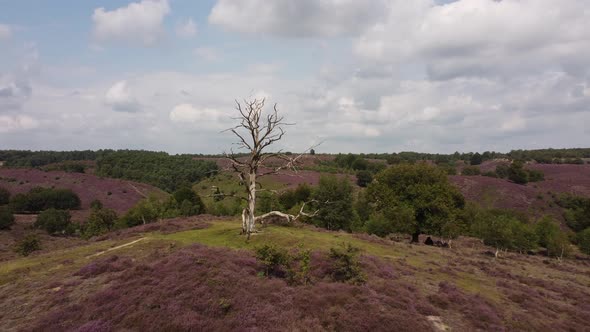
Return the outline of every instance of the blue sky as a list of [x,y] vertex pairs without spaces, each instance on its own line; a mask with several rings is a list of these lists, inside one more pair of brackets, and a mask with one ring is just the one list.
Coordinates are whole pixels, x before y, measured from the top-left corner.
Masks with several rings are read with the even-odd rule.
[[216,153],[230,149],[233,138],[222,130],[232,125],[233,99],[266,97],[271,104],[276,102],[286,118],[295,124],[277,148],[299,150],[323,140],[320,150],[328,152],[388,152],[406,150],[437,152],[585,146],[590,134],[590,62],[590,12],[585,0],[562,0],[558,6],[551,0],[461,0],[457,1],[351,0],[249,0],[31,1],[0,1],[0,148],[34,149],[141,148],[173,152]]

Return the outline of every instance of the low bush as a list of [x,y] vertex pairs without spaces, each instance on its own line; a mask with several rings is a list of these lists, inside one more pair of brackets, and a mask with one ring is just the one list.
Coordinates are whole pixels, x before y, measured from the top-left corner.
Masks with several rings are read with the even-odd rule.
[[289,266],[291,259],[289,254],[287,250],[283,248],[280,248],[274,245],[266,244],[262,246],[255,249],[256,257],[259,262],[265,267],[263,272],[266,277],[271,276],[282,277],[286,276]]
[[0,187],[0,205],[4,205],[9,203],[11,194],[10,193],[8,190],[3,187]]
[[499,177],[497,173],[494,171],[489,171],[485,172],[481,175],[488,177],[497,178]]
[[519,220],[517,216],[503,211],[489,210],[482,210],[474,215],[475,219],[472,225],[472,234],[484,240],[484,244],[495,247],[498,250],[514,250],[519,252],[523,252],[537,248],[538,236],[534,229],[525,221]]
[[77,194],[69,189],[57,189],[37,187],[32,189],[26,194],[20,194],[14,195],[11,199],[11,204],[16,212],[34,212],[43,211],[51,208],[64,210],[65,209],[76,209],[80,208],[81,202]]
[[480,168],[476,166],[465,166],[462,171],[462,175],[467,176],[473,176],[480,175],[481,173]]
[[34,225],[37,228],[42,229],[46,231],[51,235],[69,235],[75,232],[75,226],[71,222],[71,217],[69,212],[65,210],[59,210],[51,208],[44,211],[39,214],[36,221]]
[[362,271],[358,257],[360,249],[352,246],[351,244],[347,243],[338,248],[330,248],[329,256],[332,261],[331,276],[334,281],[343,282],[354,284],[361,284],[366,281],[366,277]]
[[539,239],[539,245],[547,249],[547,254],[552,257],[566,257],[571,253],[570,242],[566,233],[562,231],[558,223],[548,216],[546,216],[539,220],[535,226],[535,231]]
[[367,170],[359,170],[361,171],[357,171],[356,175],[357,179],[357,185],[361,187],[365,187],[372,182],[373,178],[373,176],[371,172]]
[[588,255],[590,255],[590,228],[588,228],[583,231],[577,234],[577,238],[578,246],[582,252]]
[[590,198],[576,196],[569,194],[563,194],[557,198],[557,204],[564,209],[564,217],[568,226],[575,232],[579,232],[590,227]]
[[40,240],[37,236],[33,234],[29,234],[17,243],[14,250],[19,254],[23,256],[27,256],[33,252],[36,251],[41,250]]
[[85,238],[90,238],[107,232],[112,229],[117,219],[117,215],[115,211],[111,209],[105,209],[101,208],[99,209],[93,209],[90,215],[84,224],[82,228],[82,236]]
[[0,206],[0,230],[5,230],[10,229],[11,226],[15,223],[15,219],[12,211],[9,207],[5,206]]
[[103,208],[103,204],[100,200],[96,199],[90,203],[91,210],[92,209],[101,209]]

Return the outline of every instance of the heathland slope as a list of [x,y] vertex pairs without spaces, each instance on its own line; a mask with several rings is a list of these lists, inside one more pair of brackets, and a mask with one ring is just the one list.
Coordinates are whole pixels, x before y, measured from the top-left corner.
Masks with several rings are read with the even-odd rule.
[[[149,331],[174,330],[418,330],[422,331],[451,329],[455,331],[491,330],[585,330],[590,319],[590,261],[581,257],[561,262],[544,257],[507,253],[496,260],[478,240],[464,238],[454,242],[453,248],[445,249],[338,232],[323,231],[307,226],[267,226],[248,242],[239,234],[240,222],[202,216],[161,221],[105,236],[102,240],[3,262],[0,268],[0,330],[59,330],[92,331],[134,330]],[[266,278],[261,262],[255,258],[253,249],[266,244],[273,244],[300,252],[304,249],[312,250],[308,283],[294,284],[280,274]],[[366,277],[366,283],[354,284],[333,281],[334,262],[328,255],[330,249],[346,242],[360,249],[361,270]]]
[[9,190],[12,194],[28,192],[31,188],[38,187],[70,189],[80,197],[81,203],[81,211],[73,214],[74,220],[84,220],[85,213],[90,207],[90,203],[94,200],[100,200],[106,208],[114,209],[119,214],[126,212],[140,200],[151,194],[166,195],[159,189],[147,184],[124,180],[100,177],[93,174],[79,173],[72,173],[61,171],[46,171],[29,168],[0,168],[0,186]]

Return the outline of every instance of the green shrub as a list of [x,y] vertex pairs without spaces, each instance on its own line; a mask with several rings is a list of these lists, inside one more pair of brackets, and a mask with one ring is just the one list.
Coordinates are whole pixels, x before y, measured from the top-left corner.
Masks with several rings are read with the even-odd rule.
[[310,276],[311,264],[311,250],[307,249],[303,249],[303,245],[300,245],[297,252],[296,252],[290,256],[290,266],[288,270],[288,280],[290,284],[300,284],[307,285],[311,280]]
[[372,234],[383,237],[393,233],[412,233],[415,226],[414,210],[404,205],[391,207],[385,211],[375,213],[371,215],[365,226],[365,229],[368,234]]
[[85,238],[90,238],[107,232],[112,229],[117,219],[117,215],[115,211],[111,209],[104,209],[93,209],[90,215],[84,224],[82,228],[82,236]]
[[514,161],[510,166],[508,170],[508,179],[515,183],[520,184],[525,184],[530,181],[529,180],[529,173],[523,168],[524,164],[522,162],[518,161]]
[[10,193],[6,188],[2,187],[0,187],[0,205],[4,205],[9,203],[11,194]]
[[485,172],[481,175],[488,177],[497,178],[499,177],[497,173],[493,171],[489,171]]
[[300,203],[309,201],[312,193],[310,186],[304,183],[298,185],[296,189],[291,190],[287,190],[280,194],[278,198],[279,203],[284,209],[288,210]]
[[331,276],[334,281],[341,282],[345,282],[355,284],[361,284],[366,281],[366,277],[362,271],[358,257],[360,250],[348,243],[338,248],[330,248],[329,258],[332,260]]
[[90,203],[91,210],[92,209],[101,209],[103,208],[103,204],[100,200],[96,199]]
[[481,210],[474,215],[475,219],[472,225],[472,233],[483,240],[484,244],[495,247],[498,250],[513,250],[521,252],[529,250],[535,249],[539,240],[537,234],[531,225],[527,224],[511,213],[497,210]]
[[480,171],[479,167],[473,166],[465,166],[462,171],[462,175],[467,176],[473,176],[480,175],[481,172]]
[[538,244],[546,249],[552,238],[554,238],[558,233],[562,232],[558,224],[549,216],[545,216],[538,221],[535,226],[535,231],[538,237]]
[[590,228],[588,228],[583,231],[577,234],[577,239],[578,245],[581,251],[586,254],[590,256]]
[[257,260],[261,262],[264,267],[264,276],[281,276],[286,275],[288,268],[289,270],[290,257],[288,252],[285,248],[280,248],[274,245],[266,244],[262,246],[255,249],[256,256]]
[[543,181],[544,179],[544,173],[538,170],[529,170],[531,169],[527,170],[529,182],[536,182]]
[[162,215],[163,211],[163,205],[155,196],[151,196],[148,198],[140,201],[123,216],[116,222],[117,226],[116,228],[123,228],[132,227],[143,224],[151,223],[157,220]]
[[37,187],[32,189],[26,194],[20,194],[14,195],[11,199],[11,204],[16,212],[36,212],[45,210],[50,208],[59,209],[76,209],[80,208],[81,202],[77,194],[68,189],[58,189]]
[[12,210],[7,206],[0,206],[0,230],[5,230],[10,229],[13,224],[14,226],[15,220]]
[[173,194],[174,199],[177,204],[175,208],[177,208],[182,216],[191,216],[201,214],[205,212],[205,208],[204,204],[201,199],[191,188],[187,187],[181,187],[180,189],[176,190]]
[[16,252],[23,256],[27,256],[33,252],[36,251],[41,250],[40,240],[39,240],[37,236],[33,234],[28,234],[30,235],[25,236],[22,240],[17,243],[14,249],[15,251]]
[[500,164],[496,166],[495,172],[499,178],[507,178],[509,174],[509,170],[510,168],[508,165],[504,164]]
[[473,165],[480,165],[482,163],[483,159],[481,154],[477,152],[471,157],[470,162],[470,164]]
[[546,247],[548,256],[553,257],[557,257],[561,258],[564,257],[568,257],[571,253],[571,244],[568,237],[566,233],[562,232],[558,232],[560,233],[555,233],[555,235],[549,238]]
[[51,208],[44,211],[39,214],[36,221],[34,225],[37,228],[42,229],[46,231],[51,235],[66,235],[74,233],[74,227],[71,221],[71,217],[69,212],[65,210],[59,210]]
[[579,232],[590,227],[590,198],[576,196],[569,194],[563,194],[557,198],[556,202],[560,207],[564,208],[564,217],[568,226],[575,232]]
[[356,175],[357,179],[357,185],[361,187],[365,187],[372,182],[373,178],[373,177],[370,171],[364,170],[359,170],[361,171],[357,171]]

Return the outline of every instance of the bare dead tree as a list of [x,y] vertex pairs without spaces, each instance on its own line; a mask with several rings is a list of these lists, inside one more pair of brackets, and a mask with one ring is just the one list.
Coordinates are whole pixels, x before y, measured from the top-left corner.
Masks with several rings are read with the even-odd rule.
[[[231,132],[238,138],[238,142],[233,144],[238,145],[238,150],[247,150],[247,156],[241,158],[234,153],[233,148],[226,158],[231,162],[230,168],[238,174],[239,180],[245,189],[247,206],[242,212],[242,233],[249,236],[256,231],[256,221],[263,223],[266,218],[273,216],[285,218],[290,221],[296,220],[301,216],[312,216],[316,213],[304,213],[305,204],[304,203],[298,215],[287,214],[280,211],[272,211],[256,218],[255,213],[257,191],[263,190],[257,182],[257,177],[278,173],[285,170],[297,171],[297,162],[304,154],[315,146],[309,148],[301,154],[294,157],[287,156],[280,151],[276,152],[266,153],[265,149],[282,139],[285,134],[285,126],[293,125],[285,122],[283,116],[279,115],[277,105],[274,103],[273,110],[268,114],[264,114],[265,99],[255,99],[253,100],[244,100],[242,104],[236,100],[236,109],[239,114],[235,119],[240,124],[226,130]],[[280,160],[280,165],[271,166],[265,163],[271,160]]]

